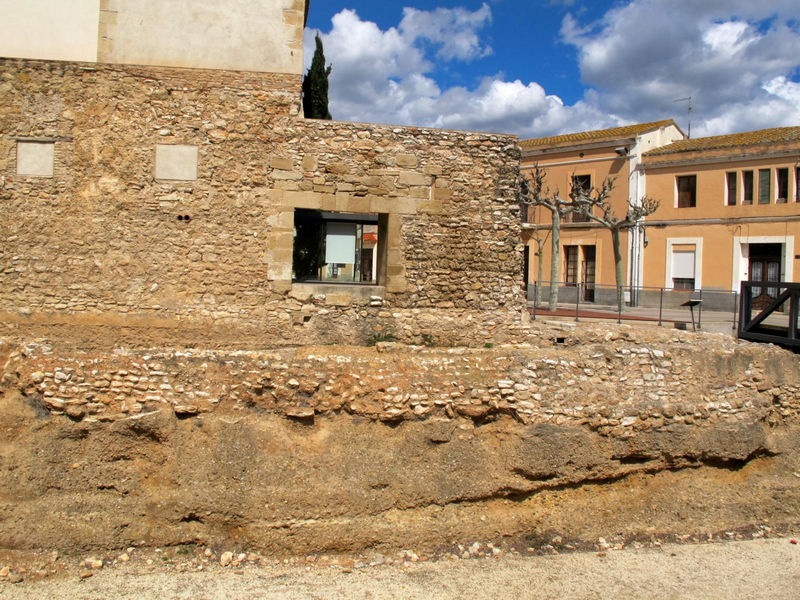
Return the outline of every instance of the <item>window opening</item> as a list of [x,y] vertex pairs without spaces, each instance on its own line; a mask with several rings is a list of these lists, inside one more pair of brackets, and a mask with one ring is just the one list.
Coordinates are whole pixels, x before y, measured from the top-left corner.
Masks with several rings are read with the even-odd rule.
[[737,203],[737,172],[726,172],[727,194],[727,205],[731,206],[735,206]]
[[673,289],[680,290],[695,290],[695,250],[673,250],[672,261],[672,273]]
[[754,172],[751,170],[742,172],[743,182],[743,196],[742,205],[752,205],[754,196]]
[[379,214],[342,213],[297,209],[295,213],[293,256],[293,282],[306,282],[360,284],[377,285],[379,228]]
[[800,202],[800,167],[795,167],[795,202]]
[[776,171],[777,194],[776,203],[787,203],[789,194],[788,190],[789,188],[789,168],[778,168]]
[[564,246],[566,262],[565,282],[567,286],[574,286],[577,284],[578,268],[578,246],[576,245]]
[[690,175],[686,176],[677,176],[678,200],[678,208],[696,207],[696,175]]
[[758,196],[758,204],[770,204],[770,191],[771,187],[770,176],[770,169],[759,169]]
[[[587,193],[591,190],[591,175],[573,175],[572,180],[572,185],[576,190],[580,190]],[[571,214],[573,223],[587,222],[590,220],[588,216],[581,213],[576,212]]]

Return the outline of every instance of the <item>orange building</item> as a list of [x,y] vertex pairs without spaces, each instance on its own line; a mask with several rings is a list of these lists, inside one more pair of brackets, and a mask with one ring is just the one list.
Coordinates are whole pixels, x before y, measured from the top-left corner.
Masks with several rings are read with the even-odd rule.
[[[742,281],[797,281],[796,256],[797,241],[800,231],[800,127],[783,127],[736,134],[685,140],[647,152],[639,168],[646,178],[648,195],[660,201],[659,211],[647,218],[646,234],[648,241],[643,263],[644,285],[703,290],[705,298],[715,291],[737,292]],[[777,294],[777,289],[764,286],[754,300],[754,306],[763,305]]]
[[[789,127],[687,140],[671,120],[622,128],[522,141],[524,171],[537,164],[547,170],[547,183],[567,198],[573,177],[582,185],[599,186],[607,175],[616,178],[611,203],[619,217],[625,215],[628,200],[633,202],[645,195],[659,201],[658,211],[643,220],[643,226],[630,229],[622,239],[627,300],[634,304],[653,302],[652,297],[661,290],[702,290],[706,307],[730,308],[742,281],[797,281],[796,238],[800,233],[800,127]],[[573,221],[562,225],[559,275],[560,301],[574,301],[574,290],[581,289],[582,301],[611,303],[609,293],[616,283],[609,231],[593,223]],[[531,285],[538,279],[537,239],[549,237],[551,220],[548,209],[531,207],[523,235],[529,257],[528,280]],[[550,240],[543,246],[544,286],[549,288]],[[778,289],[764,285],[754,303],[766,304]]]
[[[672,119],[650,123],[522,141],[522,172],[527,175],[537,165],[546,171],[548,188],[568,200],[573,179],[583,187],[599,187],[608,176],[614,179],[611,201],[615,214],[625,217],[629,201],[635,202],[645,195],[645,175],[639,169],[644,153],[685,137]],[[574,301],[576,290],[581,289],[582,301],[608,303],[615,303],[615,268],[610,231],[577,215],[571,215],[561,224],[558,285],[560,301]],[[543,267],[540,288],[549,289],[551,257],[551,212],[544,207],[530,207],[523,228],[529,298],[533,297],[533,284],[539,280],[540,259]],[[641,259],[643,247],[642,231],[637,228],[622,233],[621,241],[627,285],[642,286]]]

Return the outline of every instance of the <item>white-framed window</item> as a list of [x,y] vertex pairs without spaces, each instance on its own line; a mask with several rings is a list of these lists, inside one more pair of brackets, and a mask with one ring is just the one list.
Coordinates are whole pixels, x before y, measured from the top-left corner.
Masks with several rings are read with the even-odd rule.
[[703,238],[668,238],[666,251],[665,288],[670,289],[696,290],[702,288],[702,260]]

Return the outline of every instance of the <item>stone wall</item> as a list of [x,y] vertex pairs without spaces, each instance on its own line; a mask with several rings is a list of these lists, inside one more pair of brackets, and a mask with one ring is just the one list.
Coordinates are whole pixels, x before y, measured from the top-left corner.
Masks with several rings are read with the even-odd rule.
[[113,421],[163,409],[180,417],[217,412],[272,414],[285,418],[312,420],[340,413],[385,422],[469,419],[480,423],[509,415],[522,424],[548,424],[586,427],[607,436],[626,438],[639,431],[669,431],[676,425],[708,425],[760,421],[777,422],[800,414],[800,370],[792,353],[768,346],[740,344],[723,337],[704,338],[691,333],[622,329],[614,334],[603,328],[585,329],[553,338],[560,343],[536,348],[527,343],[485,349],[420,347],[381,343],[375,348],[339,347],[310,347],[263,352],[194,350],[141,352],[63,352],[38,343],[17,347],[6,345],[5,380],[47,414],[66,415],[76,420]]
[[[102,317],[159,321],[161,327],[221,326],[259,332],[260,342],[273,345],[360,341],[375,332],[391,330],[398,339],[420,343],[422,333],[453,343],[499,342],[510,335],[497,324],[520,325],[523,315],[519,222],[514,190],[518,172],[518,150],[515,137],[387,126],[307,121],[299,117],[300,76],[32,61],[3,59],[0,83],[0,200],[3,204],[0,309],[6,322],[48,318],[89,326]],[[291,283],[293,215],[296,207],[386,215],[388,246],[379,286],[317,289]],[[156,146],[196,147],[197,178],[180,181],[156,179]],[[53,144],[55,157],[53,178],[17,175],[16,146],[26,142]],[[440,319],[440,314],[458,322],[456,329]],[[431,329],[417,325],[428,317]]]

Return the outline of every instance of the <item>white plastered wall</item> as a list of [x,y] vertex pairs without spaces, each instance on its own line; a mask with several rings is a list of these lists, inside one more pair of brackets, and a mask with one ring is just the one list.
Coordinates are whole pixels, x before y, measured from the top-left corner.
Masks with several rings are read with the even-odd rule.
[[101,18],[100,62],[302,74],[302,60],[303,13],[295,0],[227,0],[223,2],[216,0],[167,1],[163,0],[108,0],[109,9]]
[[0,0],[0,56],[6,57],[91,62],[96,61],[98,49],[98,23],[100,7],[100,0]]

